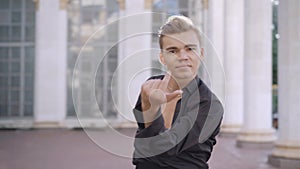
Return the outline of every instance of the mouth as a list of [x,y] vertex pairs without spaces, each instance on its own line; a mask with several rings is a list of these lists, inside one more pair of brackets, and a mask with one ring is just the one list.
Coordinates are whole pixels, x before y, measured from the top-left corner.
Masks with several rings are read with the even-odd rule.
[[189,65],[178,65],[180,66],[176,66],[176,68],[191,68],[193,66]]

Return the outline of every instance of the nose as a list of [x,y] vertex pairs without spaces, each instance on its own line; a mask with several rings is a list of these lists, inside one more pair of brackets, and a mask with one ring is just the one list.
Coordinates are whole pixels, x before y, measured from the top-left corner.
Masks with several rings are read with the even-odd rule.
[[183,50],[180,50],[179,58],[182,60],[184,60],[188,59],[188,54],[186,50],[185,49],[181,49]]

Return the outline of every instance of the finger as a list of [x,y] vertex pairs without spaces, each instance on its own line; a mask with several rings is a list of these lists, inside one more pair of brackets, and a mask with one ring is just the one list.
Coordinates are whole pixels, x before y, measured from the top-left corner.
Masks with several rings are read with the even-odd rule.
[[152,83],[154,84],[150,87],[153,89],[159,89],[159,88],[161,81],[162,80],[156,80]]
[[144,94],[148,97],[149,97],[155,88],[156,90],[160,80],[159,81],[155,80],[150,80],[148,81],[147,82],[147,83],[143,85],[143,91],[142,89],[143,94]]
[[141,85],[143,86],[141,87],[142,91],[146,91],[147,89],[151,87],[152,83],[151,85],[152,82],[151,81],[147,81]]
[[153,79],[148,81],[149,83],[149,87],[148,85],[149,89],[150,89],[154,88],[152,87],[158,85],[156,84],[158,80],[157,79]]
[[166,73],[160,84],[159,88],[164,91],[167,89],[169,81],[170,81],[171,75],[168,73]]
[[182,93],[183,93],[182,90],[177,90],[171,93],[167,93],[166,95],[166,98],[167,102],[168,102],[176,98],[177,97],[181,97]]
[[165,95],[163,91],[159,89],[155,89],[151,90],[151,91],[149,95],[149,100],[152,106],[153,105],[160,105],[167,102],[166,96]]

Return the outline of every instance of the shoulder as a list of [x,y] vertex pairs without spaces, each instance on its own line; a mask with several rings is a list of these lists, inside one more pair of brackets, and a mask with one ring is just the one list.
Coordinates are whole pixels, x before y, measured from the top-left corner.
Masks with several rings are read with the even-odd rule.
[[223,110],[223,106],[220,100],[208,86],[199,78],[198,81],[198,91],[196,90],[198,92],[193,92],[188,99],[188,100],[189,103],[193,103],[192,107],[196,105],[194,104],[199,104],[205,106],[205,105],[209,107],[213,107],[219,109],[220,109],[221,113]]
[[201,101],[208,102],[210,106],[211,111],[216,113],[222,115],[224,111],[223,105],[222,103],[215,93],[202,81],[202,84],[199,85],[199,90]]
[[206,82],[202,81],[199,77],[198,89],[200,96],[201,99],[207,100],[220,102],[219,98],[216,95],[205,83]]

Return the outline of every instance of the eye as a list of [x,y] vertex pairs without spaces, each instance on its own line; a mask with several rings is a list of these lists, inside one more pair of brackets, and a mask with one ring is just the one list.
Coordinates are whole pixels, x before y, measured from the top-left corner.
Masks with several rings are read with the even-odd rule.
[[187,51],[193,51],[197,49],[193,47],[189,47],[188,46]]
[[172,50],[168,50],[168,53],[176,54],[177,52],[178,51],[174,49]]

